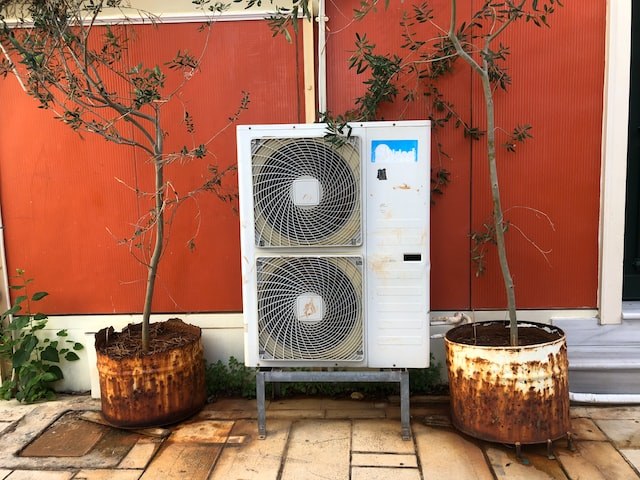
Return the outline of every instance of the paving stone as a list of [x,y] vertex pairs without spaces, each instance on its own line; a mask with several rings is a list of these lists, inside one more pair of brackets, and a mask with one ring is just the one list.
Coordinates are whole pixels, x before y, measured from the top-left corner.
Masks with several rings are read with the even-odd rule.
[[414,423],[412,427],[422,470],[426,478],[439,479],[460,479],[493,480],[493,476],[482,451],[478,446],[464,438],[453,430],[436,428]]
[[80,470],[72,480],[138,480],[143,473],[143,470],[126,470],[104,469],[99,469],[95,470]]
[[[507,451],[506,449],[491,447],[486,448],[486,453],[497,480],[568,480],[559,463],[555,460],[551,460],[544,456],[530,451],[532,447],[523,447],[523,456],[527,459],[528,463],[524,464],[516,459],[515,449]],[[590,476],[583,478],[591,480]],[[543,450],[546,452],[546,445]]]
[[597,442],[585,441],[583,442],[576,442],[576,452],[571,452],[567,450],[558,450],[556,454],[560,462],[571,479],[606,480],[638,480],[638,476],[615,448],[609,442]]
[[355,452],[403,453],[408,453],[415,454],[414,442],[402,440],[400,422],[396,420],[384,420],[358,420],[353,423],[352,443],[351,450]]
[[11,470],[8,470],[0,469],[0,480],[4,480],[11,472]]
[[14,422],[20,420],[24,416],[35,409],[37,406],[37,404],[22,404],[13,398],[12,400],[2,401],[0,403],[0,417],[3,421],[10,422]]
[[257,419],[257,410],[208,410],[200,413],[197,417],[199,419],[230,420],[247,419]]
[[325,478],[335,480],[349,480],[349,469],[351,433],[351,423],[344,421],[321,421],[307,420],[294,423],[291,429],[290,437],[282,474],[282,480],[297,480],[305,478]]
[[70,471],[54,471],[32,470],[14,470],[5,480],[68,480],[72,478],[75,472]]
[[282,458],[292,422],[284,420],[274,420],[268,423],[268,429],[266,438],[262,440],[257,439],[256,423],[252,421],[240,420],[235,423],[229,438],[236,437],[242,437],[246,440],[239,446],[226,446],[221,453],[209,480],[230,480],[234,479],[253,480],[277,480]]
[[596,420],[596,423],[602,430],[614,443],[618,448],[640,448],[640,420],[599,419],[601,420]]
[[266,418],[268,419],[272,418],[274,419],[278,418],[283,419],[321,419],[325,417],[325,411],[320,409],[320,410],[313,409],[297,410],[268,410],[266,413]]
[[637,472],[640,472],[640,449],[624,449],[620,451],[627,460],[630,463],[634,466]]
[[80,419],[77,413],[73,412],[62,416],[21,452],[21,456],[26,457],[80,457],[85,455],[95,446],[105,433],[108,428]]
[[382,419],[386,418],[386,413],[384,409],[365,408],[363,409],[333,410],[326,410],[326,419]]
[[140,480],[180,479],[199,480],[206,480],[222,448],[220,444],[197,444],[165,442],[159,453],[154,458],[151,463],[142,476]]
[[[0,453],[0,466],[5,469],[20,470],[60,470],[94,468],[114,468],[129,451],[140,437],[136,434],[108,427],[97,426],[105,429],[104,433],[101,438],[87,454],[77,457],[54,457],[50,456],[36,457],[17,456],[16,453],[22,450],[63,417],[83,414],[81,410],[73,411],[73,408],[92,406],[91,402],[75,400],[60,402],[49,402],[40,404],[26,415],[12,428],[2,434]],[[53,444],[60,443],[60,439],[54,436]]]
[[[385,418],[389,419],[398,420],[401,418],[401,410],[399,406],[393,405],[389,405],[384,408],[385,414]],[[411,415],[413,418],[413,411],[411,411]]]
[[[156,427],[148,427],[150,428],[130,429],[128,431],[142,435],[147,436],[160,438],[164,438],[169,436],[171,432],[171,429]],[[89,411],[91,412],[83,412],[80,417],[84,420],[112,428],[112,425],[102,416],[101,412]]]
[[137,441],[137,442],[118,465],[118,468],[123,469],[144,469],[148,464],[162,443],[162,439],[147,437],[143,437]]
[[351,458],[351,466],[368,467],[395,467],[399,468],[403,467],[418,468],[416,454],[375,453],[352,453]]
[[[417,469],[404,468],[400,469],[394,468],[356,467],[352,467],[351,472],[351,480],[421,480],[420,471]],[[425,476],[425,478],[438,478],[436,477],[429,477]],[[453,477],[442,477],[445,478],[455,478]]]
[[607,438],[597,425],[590,418],[573,418],[571,421],[571,430],[577,441],[578,440],[607,441]]
[[230,435],[227,439],[227,445],[241,445],[245,443],[249,439],[249,435]]
[[0,434],[3,432],[13,424],[13,422],[7,421],[0,421]]
[[181,424],[176,427],[168,439],[173,442],[204,443],[225,443],[233,425],[233,421],[200,420]]
[[324,406],[325,400],[321,398],[300,398],[298,399],[276,400],[271,401],[268,410],[272,412],[276,410],[298,410],[302,411],[313,410],[324,410]]
[[[446,395],[413,395],[410,399],[412,405],[424,404],[428,404],[448,409],[450,405],[450,397]],[[400,396],[398,395],[388,396],[390,402],[391,401],[400,402]]]
[[[257,410],[257,401],[254,399],[232,398],[221,398],[211,403],[206,405],[200,413],[205,413],[209,411],[227,411],[232,410],[238,411],[253,410]],[[265,403],[268,408],[270,401],[266,399]]]
[[325,399],[322,405],[324,409],[329,410],[352,410],[383,409],[386,407],[386,403],[376,403],[371,401],[355,400],[347,400]]

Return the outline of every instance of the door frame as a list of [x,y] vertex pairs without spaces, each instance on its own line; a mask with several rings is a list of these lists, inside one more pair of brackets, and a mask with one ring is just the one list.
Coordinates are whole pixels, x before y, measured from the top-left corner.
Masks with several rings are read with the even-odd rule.
[[607,15],[605,55],[605,70],[603,106],[601,192],[600,230],[599,235],[599,283],[598,300],[600,324],[622,324],[622,300],[626,183],[629,105],[630,68],[631,52],[631,0],[608,0],[607,5]]

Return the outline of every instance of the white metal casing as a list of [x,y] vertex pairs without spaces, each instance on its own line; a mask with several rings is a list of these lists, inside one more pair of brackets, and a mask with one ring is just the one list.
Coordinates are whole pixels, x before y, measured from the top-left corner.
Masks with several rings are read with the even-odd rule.
[[[323,139],[327,132],[326,124],[268,125],[237,126],[242,266],[245,360],[246,366],[329,366],[391,368],[424,368],[429,366],[429,293],[430,121],[403,121],[399,122],[370,122],[350,124],[350,137],[355,139],[359,153],[362,238],[355,245],[338,246],[317,245],[307,246],[263,246],[257,238],[256,230],[253,155],[257,144],[268,139]],[[316,358],[292,359],[272,358],[266,355],[259,339],[258,268],[264,258],[289,259],[307,258],[334,259],[345,257],[362,259],[362,304],[364,326],[362,334],[362,356],[355,359]],[[297,208],[313,208],[320,200],[323,191],[309,175],[302,175],[289,184],[291,202],[297,202]],[[301,294],[286,306],[292,310],[301,309],[300,304],[310,300],[322,307],[314,310],[316,316],[310,324],[322,322],[323,311],[331,308],[317,292],[303,290]]]

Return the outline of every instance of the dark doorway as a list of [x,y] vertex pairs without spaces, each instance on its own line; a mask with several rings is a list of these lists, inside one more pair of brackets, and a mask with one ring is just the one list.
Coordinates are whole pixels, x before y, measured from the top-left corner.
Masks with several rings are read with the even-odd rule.
[[640,300],[640,146],[640,4],[632,1],[632,29],[631,62],[628,144],[626,200],[625,236],[624,243],[624,267],[623,300]]

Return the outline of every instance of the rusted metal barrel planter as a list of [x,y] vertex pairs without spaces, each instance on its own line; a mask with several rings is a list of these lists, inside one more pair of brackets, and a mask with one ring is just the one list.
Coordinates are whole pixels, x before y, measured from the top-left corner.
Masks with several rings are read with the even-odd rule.
[[[470,436],[489,441],[511,444],[531,444],[547,442],[566,436],[570,430],[568,379],[568,363],[565,334],[562,330],[553,326],[530,322],[519,323],[520,347],[508,347],[509,327],[508,321],[469,323],[453,328],[445,336],[446,357],[450,387],[452,418],[454,426]],[[504,338],[503,345],[484,346],[484,339]]]
[[[165,425],[180,421],[196,413],[204,406],[206,399],[204,354],[202,345],[200,328],[185,323],[177,319],[172,319],[152,326],[162,329],[164,349],[156,347],[148,354],[120,355],[118,345],[124,336],[140,338],[141,324],[130,325],[121,332],[114,332],[112,328],[100,330],[96,335],[97,362],[101,392],[102,414],[106,421],[116,426],[126,428],[135,428]],[[172,335],[184,339],[180,342],[174,342]]]

